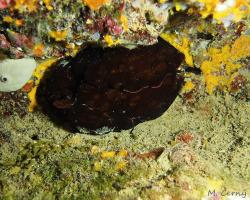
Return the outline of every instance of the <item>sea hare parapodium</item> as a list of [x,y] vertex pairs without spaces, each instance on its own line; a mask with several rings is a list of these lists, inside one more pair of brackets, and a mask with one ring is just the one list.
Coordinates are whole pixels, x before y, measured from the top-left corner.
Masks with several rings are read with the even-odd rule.
[[142,122],[156,118],[164,113],[175,99],[182,83],[182,79],[177,74],[177,68],[183,60],[184,56],[163,40],[159,39],[157,44],[149,46],[140,46],[136,49],[130,50],[123,47],[108,48],[104,48],[94,45],[89,45],[78,53],[75,58],[66,58],[57,62],[47,71],[38,88],[37,95],[37,101],[44,111],[54,120],[58,123],[75,131],[85,129],[94,132],[101,130],[113,130],[117,131],[129,129]]

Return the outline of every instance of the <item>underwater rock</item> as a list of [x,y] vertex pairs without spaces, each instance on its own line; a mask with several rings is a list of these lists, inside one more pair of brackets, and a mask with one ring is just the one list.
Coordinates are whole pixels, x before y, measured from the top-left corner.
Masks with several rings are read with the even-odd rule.
[[75,58],[67,58],[59,61],[49,68],[44,77],[39,85],[37,92],[37,99],[38,103],[47,114],[57,123],[74,131],[86,129],[93,132],[98,133],[104,130],[113,130],[117,131],[129,129],[142,122],[157,118],[165,112],[175,99],[182,83],[182,78],[178,77],[177,73],[177,69],[185,57],[173,47],[161,39],[157,44],[150,46],[140,46],[136,49],[130,50],[123,47],[108,48],[104,48],[94,45],[89,45],[78,53]]

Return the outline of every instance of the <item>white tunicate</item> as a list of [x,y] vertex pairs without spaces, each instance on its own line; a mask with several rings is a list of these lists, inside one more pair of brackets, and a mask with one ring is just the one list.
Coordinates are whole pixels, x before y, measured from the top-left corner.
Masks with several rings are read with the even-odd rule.
[[234,7],[236,3],[235,0],[227,0],[223,2],[217,4],[216,9],[216,11],[221,12],[225,11],[231,7]]
[[3,92],[10,92],[15,91],[23,87],[27,81],[31,78],[33,72],[36,67],[37,64],[34,58],[24,58],[20,59],[8,59],[0,60],[0,91]]

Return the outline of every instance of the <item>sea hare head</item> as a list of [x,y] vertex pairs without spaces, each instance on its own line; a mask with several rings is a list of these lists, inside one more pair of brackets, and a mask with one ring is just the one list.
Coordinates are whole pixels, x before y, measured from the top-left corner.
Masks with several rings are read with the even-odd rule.
[[38,102],[44,111],[48,114],[58,123],[65,125],[73,130],[80,130],[83,128],[93,131],[104,129],[112,129],[118,131],[125,129],[129,129],[142,122],[157,118],[165,112],[177,96],[182,80],[177,75],[177,68],[183,60],[184,56],[171,46],[161,40],[157,44],[150,46],[141,46],[135,49],[131,50],[122,47],[110,48],[104,48],[90,45],[79,52],[75,58],[67,58],[54,64],[46,74],[38,87],[37,96]]

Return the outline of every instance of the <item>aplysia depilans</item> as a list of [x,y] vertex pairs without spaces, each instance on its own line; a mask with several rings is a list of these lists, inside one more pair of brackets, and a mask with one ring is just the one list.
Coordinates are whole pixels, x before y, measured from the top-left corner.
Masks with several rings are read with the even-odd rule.
[[55,63],[45,75],[40,84],[37,91],[37,100],[39,104],[46,113],[59,124],[76,131],[86,129],[92,132],[98,132],[101,130],[112,130],[119,131],[125,129],[129,129],[142,122],[156,118],[163,114],[175,99],[182,83],[182,79],[177,76],[177,69],[184,57],[181,53],[161,39],[157,44],[150,46],[141,46],[135,49],[131,50],[122,47],[108,48],[104,48],[94,45],[89,45],[78,53],[75,58],[66,58]]

